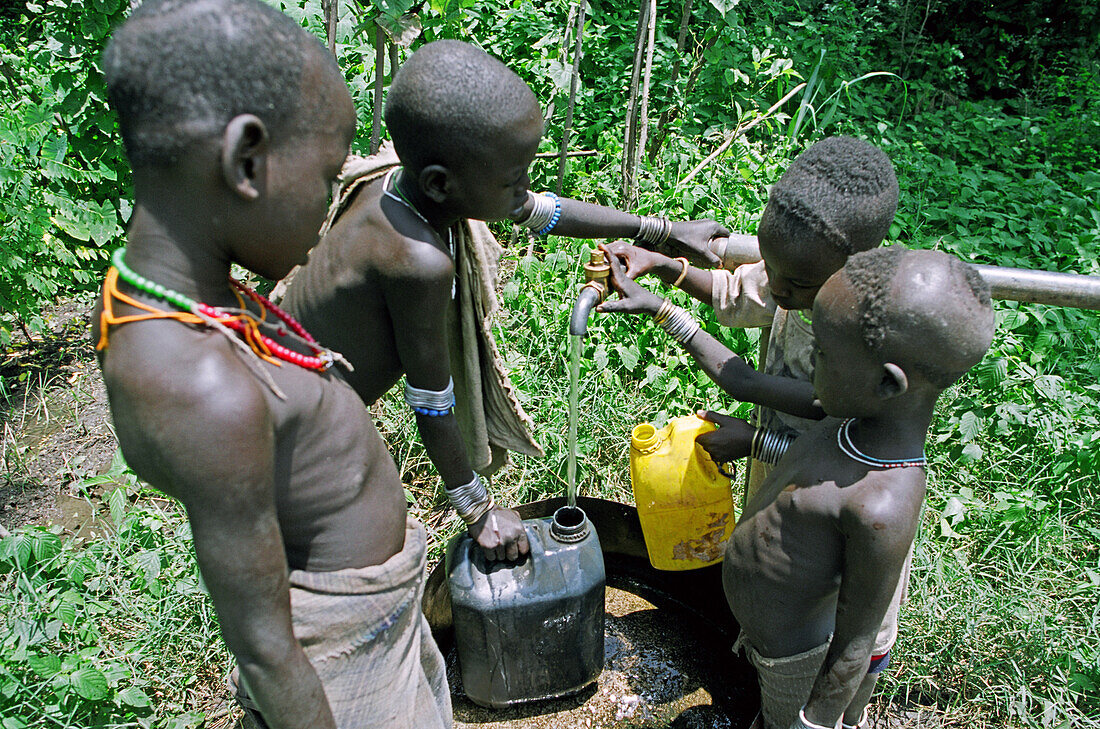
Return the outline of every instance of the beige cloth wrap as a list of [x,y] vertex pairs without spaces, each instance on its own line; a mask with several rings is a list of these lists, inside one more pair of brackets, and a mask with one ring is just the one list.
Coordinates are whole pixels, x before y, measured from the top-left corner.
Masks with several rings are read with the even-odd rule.
[[[499,263],[503,249],[485,222],[465,219],[454,225],[456,286],[455,302],[448,316],[448,335],[451,371],[455,389],[455,414],[473,469],[484,475],[490,475],[504,465],[508,450],[534,456],[543,456],[543,450],[533,436],[533,422],[523,409],[499,352],[490,323],[500,306],[496,291]],[[323,237],[344,210],[356,189],[381,177],[400,163],[392,144],[387,141],[377,154],[366,158],[351,154],[344,164],[333,204],[319,234]],[[271,297],[277,302],[293,276],[293,271],[276,288]]]
[[[318,674],[338,729],[451,729],[452,712],[443,659],[420,607],[425,581],[426,539],[422,525],[411,517],[407,520],[404,549],[380,565],[329,572],[292,571],[289,576],[293,633]],[[234,669],[229,681],[243,707],[255,710]]]

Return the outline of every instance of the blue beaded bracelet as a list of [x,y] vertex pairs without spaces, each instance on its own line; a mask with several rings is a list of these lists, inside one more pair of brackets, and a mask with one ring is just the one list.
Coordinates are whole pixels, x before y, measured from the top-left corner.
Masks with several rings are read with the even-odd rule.
[[556,225],[559,221],[561,212],[561,206],[560,199],[556,194],[549,192],[545,192],[544,195],[553,198],[555,207],[554,212],[549,223],[541,229],[535,232],[535,234],[540,236],[548,234]]
[[417,414],[436,417],[450,414],[452,409],[450,408],[443,410],[439,410],[417,407],[412,407],[413,411]]

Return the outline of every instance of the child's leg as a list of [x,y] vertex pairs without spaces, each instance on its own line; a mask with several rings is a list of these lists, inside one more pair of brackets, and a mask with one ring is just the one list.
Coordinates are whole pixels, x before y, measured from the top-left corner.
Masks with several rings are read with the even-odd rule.
[[866,728],[859,724],[863,717],[876,685],[880,673],[867,673],[843,715],[842,722],[848,726],[860,726],[860,729]]

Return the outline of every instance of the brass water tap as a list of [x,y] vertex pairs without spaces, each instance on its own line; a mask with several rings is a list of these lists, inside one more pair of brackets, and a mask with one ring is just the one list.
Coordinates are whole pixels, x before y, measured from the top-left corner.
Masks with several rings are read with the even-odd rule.
[[594,247],[590,252],[589,261],[583,264],[586,282],[582,288],[592,288],[599,292],[599,301],[606,299],[610,291],[609,281],[610,271],[610,265],[603,250]]

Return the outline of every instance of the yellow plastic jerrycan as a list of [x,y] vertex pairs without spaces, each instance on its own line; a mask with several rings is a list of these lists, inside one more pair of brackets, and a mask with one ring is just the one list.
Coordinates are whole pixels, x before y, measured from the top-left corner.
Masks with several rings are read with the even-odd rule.
[[695,443],[695,436],[716,429],[714,424],[693,415],[675,418],[659,431],[651,422],[635,425],[631,433],[630,472],[633,490],[650,561],[655,569],[674,571],[695,569],[722,561],[725,543],[736,522],[729,478],[722,475],[707,453]]

